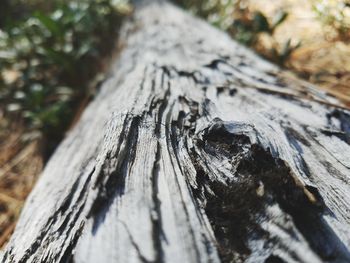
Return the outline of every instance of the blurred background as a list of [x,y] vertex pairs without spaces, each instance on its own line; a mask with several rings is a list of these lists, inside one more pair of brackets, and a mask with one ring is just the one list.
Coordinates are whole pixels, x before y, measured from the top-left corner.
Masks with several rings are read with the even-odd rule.
[[[20,211],[27,196],[46,162],[67,131],[73,126],[88,103],[96,94],[111,61],[115,56],[118,33],[122,20],[132,14],[133,6],[126,0],[0,0],[0,247],[5,245],[13,230]],[[339,0],[177,0],[174,2],[226,32],[233,38],[256,51],[259,55],[302,78],[316,84],[323,90],[336,97],[345,105],[350,107],[350,1]]]

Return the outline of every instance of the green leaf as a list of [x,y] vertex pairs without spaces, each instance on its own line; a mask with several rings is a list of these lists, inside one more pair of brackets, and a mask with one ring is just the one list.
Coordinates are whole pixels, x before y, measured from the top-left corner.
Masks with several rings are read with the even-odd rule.
[[57,65],[59,65],[65,69],[68,70],[72,70],[72,58],[67,55],[63,52],[54,50],[53,48],[47,47],[43,47],[43,51],[45,56],[45,60]]
[[268,21],[264,14],[263,14],[260,12],[256,12],[254,15],[253,20],[254,28],[256,32],[270,32],[270,26]]
[[58,21],[53,20],[52,18],[40,12],[36,12],[34,15],[40,22],[40,23],[50,31],[53,36],[61,36],[63,33]]
[[277,27],[278,26],[285,21],[289,14],[285,11],[282,10],[279,12],[274,16],[271,28],[273,30],[275,30]]

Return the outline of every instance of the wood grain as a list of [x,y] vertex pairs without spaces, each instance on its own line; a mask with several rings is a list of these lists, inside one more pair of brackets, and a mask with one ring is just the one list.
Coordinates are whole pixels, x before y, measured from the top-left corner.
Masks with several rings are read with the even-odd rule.
[[100,93],[85,111],[79,123],[54,153],[26,204],[16,229],[6,250],[3,262],[263,262],[350,262],[350,113],[345,108],[333,106],[339,102],[265,61],[218,30],[167,3],[156,2],[140,5],[131,19],[125,23],[123,30],[124,47]]

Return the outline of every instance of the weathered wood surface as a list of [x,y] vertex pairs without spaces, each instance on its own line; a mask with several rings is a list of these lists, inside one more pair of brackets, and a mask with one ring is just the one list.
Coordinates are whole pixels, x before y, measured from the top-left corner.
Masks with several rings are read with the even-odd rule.
[[67,137],[52,157],[26,204],[15,232],[6,250],[3,262],[240,262],[350,262],[350,112],[334,106],[335,100],[317,91],[309,84],[293,78],[233,41],[223,33],[168,4],[154,3],[137,9],[132,19],[125,24],[121,38],[125,40],[120,56],[99,95],[86,110],[77,126]]

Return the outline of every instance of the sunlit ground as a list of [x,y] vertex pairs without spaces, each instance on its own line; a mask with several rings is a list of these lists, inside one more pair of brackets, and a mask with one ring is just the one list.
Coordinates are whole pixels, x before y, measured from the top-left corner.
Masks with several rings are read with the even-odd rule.
[[[250,0],[252,8],[263,11],[267,16],[272,17],[278,10],[283,9],[289,13],[288,19],[277,28],[274,35],[277,41],[282,45],[288,38],[295,42],[301,41],[301,45],[292,55],[290,62],[293,70],[302,75],[310,81],[319,85],[323,89],[344,101],[350,107],[350,38],[343,41],[336,34],[332,28],[323,24],[313,9],[312,1],[296,0],[276,0],[272,2],[274,4],[266,4],[266,1]],[[350,23],[350,14],[346,13],[346,23]],[[331,1],[324,1],[329,5]],[[350,36],[350,31],[347,35]]]

